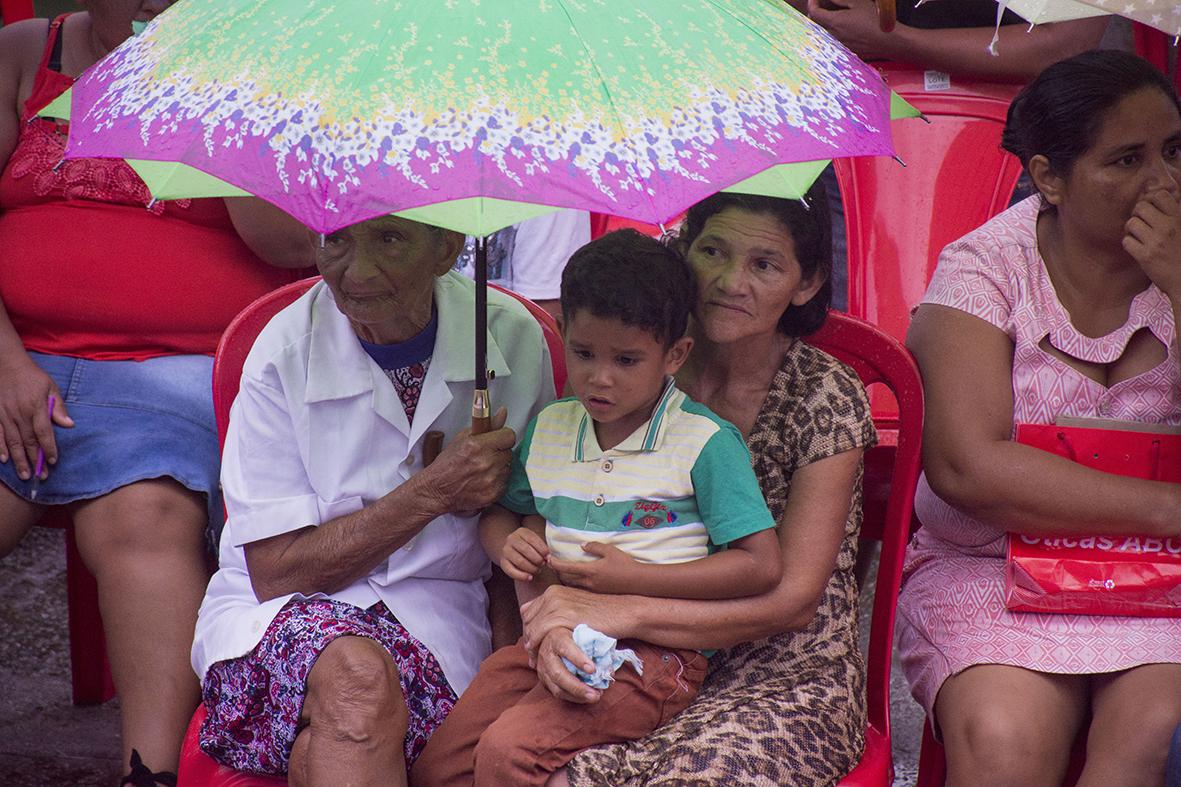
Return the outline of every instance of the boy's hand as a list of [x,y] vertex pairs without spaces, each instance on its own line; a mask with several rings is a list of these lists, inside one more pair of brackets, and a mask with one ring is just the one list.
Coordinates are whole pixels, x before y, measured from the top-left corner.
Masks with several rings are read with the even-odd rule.
[[539,570],[545,566],[549,554],[549,550],[543,537],[527,527],[519,527],[510,534],[505,542],[501,555],[500,566],[507,576],[516,581],[531,581]]
[[634,585],[633,576],[640,563],[620,549],[605,543],[597,542],[590,542],[583,545],[583,551],[598,558],[587,562],[551,560],[549,565],[557,574],[562,584],[598,593],[628,593]]

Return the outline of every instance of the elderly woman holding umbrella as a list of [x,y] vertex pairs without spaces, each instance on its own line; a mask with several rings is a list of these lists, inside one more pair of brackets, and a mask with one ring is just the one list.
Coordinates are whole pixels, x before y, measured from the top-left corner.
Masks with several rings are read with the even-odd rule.
[[[549,357],[538,323],[514,299],[491,293],[485,336],[494,397],[509,408],[497,414],[490,431],[474,436],[464,427],[471,415],[474,284],[450,269],[464,241],[458,234],[390,215],[328,233],[316,260],[325,280],[276,317],[261,334],[246,362],[222,461],[228,516],[218,571],[210,583],[198,622],[193,654],[209,715],[199,738],[204,751],[239,770],[288,775],[292,784],[397,783],[490,650],[484,582],[489,568],[477,541],[473,512],[498,498],[507,478],[514,435],[553,395]],[[423,457],[424,436],[439,429],[452,439],[427,467]]]

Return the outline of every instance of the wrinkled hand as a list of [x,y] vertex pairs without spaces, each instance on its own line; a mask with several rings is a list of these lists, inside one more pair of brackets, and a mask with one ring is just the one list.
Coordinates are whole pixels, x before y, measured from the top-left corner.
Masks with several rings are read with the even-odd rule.
[[523,646],[535,657],[540,644],[552,629],[565,629],[570,633],[578,624],[583,623],[610,636],[621,638],[635,636],[633,632],[626,630],[619,618],[621,607],[619,600],[575,588],[552,584],[537,598],[521,606],[523,629]]
[[1157,287],[1177,303],[1181,304],[1181,226],[1181,201],[1176,194],[1163,189],[1158,189],[1144,195],[1134,208],[1132,216],[1125,225],[1125,235],[1122,242],[1124,248],[1136,261]]
[[583,562],[575,561],[551,560],[550,565],[561,581],[565,585],[597,593],[609,593],[616,594],[628,592],[634,585],[632,578],[639,562],[617,547],[602,542],[591,542],[583,545],[583,552],[596,556],[595,560]]
[[500,563],[501,568],[507,576],[518,581],[531,581],[534,577],[545,565],[550,552],[543,537],[527,527],[520,527],[510,534],[503,547]]
[[558,699],[581,704],[590,704],[598,701],[602,692],[587,685],[569,671],[562,660],[562,656],[586,672],[594,672],[594,665],[573,640],[572,629],[564,628],[553,628],[544,638],[530,662],[536,670],[540,683]]
[[864,60],[891,59],[889,33],[883,33],[880,28],[877,8],[873,0],[808,0],[807,9],[808,16],[823,27],[848,48]]
[[[22,351],[17,358],[6,358],[0,361],[0,380],[5,381],[0,387],[0,462],[12,461],[18,476],[23,480],[31,479],[35,467],[39,448],[44,450],[45,464],[41,478],[48,477],[49,467],[57,462],[58,453],[52,426],[72,427],[74,423],[68,413],[57,384]],[[50,394],[56,398],[52,422],[49,417],[47,405]]]
[[469,429],[462,430],[440,453],[437,459],[417,475],[418,483],[422,484],[426,495],[434,501],[440,513],[476,512],[499,499],[505,487],[510,472],[511,450],[516,441],[514,431],[504,426],[508,412],[501,407],[492,420],[491,431],[478,435],[471,435]]

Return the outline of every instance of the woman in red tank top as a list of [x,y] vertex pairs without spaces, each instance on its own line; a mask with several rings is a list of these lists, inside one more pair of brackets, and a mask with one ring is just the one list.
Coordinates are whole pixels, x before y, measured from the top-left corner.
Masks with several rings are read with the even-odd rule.
[[223,329],[241,308],[313,263],[310,236],[293,220],[257,200],[199,200],[155,203],[140,179],[119,160],[63,160],[66,126],[35,113],[70,86],[75,77],[132,34],[132,21],[147,21],[170,6],[172,0],[88,0],[85,12],[44,20],[27,20],[0,29],[0,381],[0,557],[11,551],[49,505],[71,504],[78,548],[98,582],[112,673],[121,701],[124,762],[132,762],[125,784],[174,784],[181,739],[200,693],[188,659],[197,612],[206,580],[206,529],[214,543],[221,524],[217,441],[210,394],[212,357]]

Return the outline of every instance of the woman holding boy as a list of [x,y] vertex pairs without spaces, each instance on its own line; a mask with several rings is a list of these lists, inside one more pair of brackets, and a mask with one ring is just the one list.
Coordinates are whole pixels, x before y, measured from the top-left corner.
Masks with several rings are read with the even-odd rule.
[[[633,230],[622,230],[595,240],[572,255],[562,277],[561,301],[571,397],[548,405],[530,424],[515,451],[513,470],[504,497],[480,519],[481,538],[488,556],[518,583],[520,601],[532,600],[545,586],[559,582],[605,593],[680,598],[736,598],[768,592],[778,580],[781,568],[774,526],[751,470],[748,451],[736,429],[679,392],[671,377],[685,362],[693,340],[684,335],[694,291],[691,273],[678,253]],[[638,668],[621,667],[599,703],[569,703],[542,686],[521,645],[500,649],[481,666],[480,673],[436,735],[413,772],[417,784],[539,785],[581,749],[600,743],[638,739],[670,719],[694,697],[704,677],[707,655],[688,648],[665,648],[638,641],[625,643],[642,659]],[[573,662],[592,675],[596,667],[585,655]]]
[[668,723],[639,740],[585,750],[549,783],[606,784],[830,783],[847,773],[860,757],[864,724],[864,667],[857,647],[855,559],[860,520],[861,453],[876,440],[864,390],[854,372],[798,339],[822,326],[831,296],[829,222],[822,186],[809,193],[810,209],[795,201],[724,194],[703,201],[689,212],[680,240],[698,284],[689,332],[695,348],[676,374],[676,387],[737,427],[752,455],[755,475],[776,524],[781,568],[770,591],[741,598],[697,599],[608,594],[557,584],[524,607],[525,645],[536,660],[538,679],[554,694],[573,703],[594,703],[609,695],[589,688],[566,670],[562,655],[576,663],[583,658],[570,633],[581,622],[613,637],[634,638],[665,648],[724,649],[710,657],[710,670],[695,701]]

